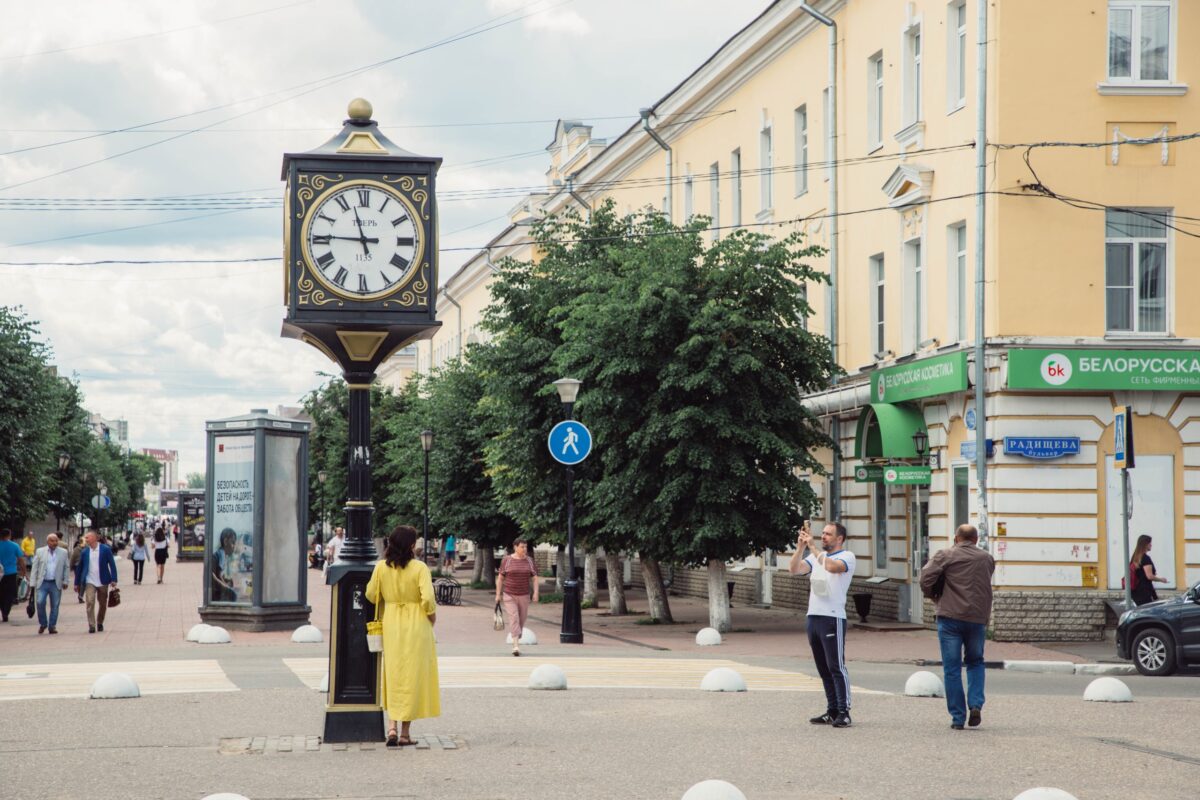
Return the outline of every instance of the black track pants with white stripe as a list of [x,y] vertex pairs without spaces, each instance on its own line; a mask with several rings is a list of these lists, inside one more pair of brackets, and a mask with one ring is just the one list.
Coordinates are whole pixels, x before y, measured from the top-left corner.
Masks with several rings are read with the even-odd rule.
[[827,710],[831,713],[848,712],[851,706],[849,676],[845,661],[845,644],[846,620],[830,616],[808,615],[807,620],[808,638],[816,666],[823,683],[827,701]]

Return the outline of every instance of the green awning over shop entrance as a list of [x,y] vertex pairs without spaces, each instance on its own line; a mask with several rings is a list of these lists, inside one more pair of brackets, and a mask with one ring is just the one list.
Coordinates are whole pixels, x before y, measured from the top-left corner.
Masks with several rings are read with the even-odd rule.
[[922,411],[913,404],[905,403],[894,404],[882,403],[872,403],[860,414],[857,427],[854,457],[860,459],[910,459],[918,457],[912,437],[918,431],[927,431]]

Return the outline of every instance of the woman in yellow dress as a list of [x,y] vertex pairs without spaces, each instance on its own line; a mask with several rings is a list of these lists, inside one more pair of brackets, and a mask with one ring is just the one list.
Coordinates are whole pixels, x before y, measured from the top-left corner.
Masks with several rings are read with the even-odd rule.
[[[436,604],[430,571],[425,564],[413,557],[417,533],[412,526],[395,527],[387,539],[383,560],[377,562],[366,589],[367,600],[375,604],[382,602],[383,644],[383,664],[381,686],[382,703],[390,721],[386,742],[391,747],[415,744],[410,735],[411,720],[440,716],[440,703],[437,658],[433,629],[436,619]],[[397,721],[403,726],[397,738]]]

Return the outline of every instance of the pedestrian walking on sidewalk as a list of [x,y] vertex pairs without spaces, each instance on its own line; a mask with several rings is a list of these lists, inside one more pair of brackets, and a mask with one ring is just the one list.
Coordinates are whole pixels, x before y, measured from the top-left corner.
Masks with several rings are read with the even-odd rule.
[[[847,625],[846,601],[856,564],[855,555],[844,548],[847,536],[846,528],[841,523],[830,523],[824,526],[819,545],[813,540],[807,520],[799,533],[796,551],[789,563],[789,573],[810,576],[810,588],[807,613],[807,629],[810,646],[817,669],[823,683],[827,702],[826,712],[809,720],[814,724],[827,724],[837,728],[849,727],[851,702],[850,680],[845,660],[845,641]],[[808,556],[802,555],[807,548]]]
[[31,568],[33,559],[37,549],[35,537],[32,531],[27,531],[24,537],[20,543],[25,561],[27,570]]
[[1131,596],[1135,605],[1141,606],[1159,599],[1153,584],[1157,582],[1167,583],[1169,579],[1157,575],[1156,568],[1152,559],[1149,554],[1152,548],[1152,537],[1144,534],[1139,536],[1129,566],[1129,575]]
[[[84,534],[79,534],[70,555],[70,570],[73,576],[77,570],[79,561],[82,555],[84,547]],[[82,604],[84,602],[83,593],[80,587],[76,586],[76,591],[78,603]]]
[[397,526],[387,538],[383,559],[377,562],[366,588],[367,599],[374,604],[382,604],[383,646],[381,700],[390,722],[386,738],[388,747],[413,745],[410,727],[413,720],[440,716],[440,697],[436,645],[433,629],[436,622],[436,604],[431,574],[427,565],[414,557],[416,530],[410,526]]
[[90,633],[104,630],[104,625],[110,588],[117,585],[117,568],[110,546],[99,541],[99,533],[94,529],[89,529],[85,536],[85,543],[75,575],[75,587],[77,591],[83,590],[86,601],[86,608]]
[[528,615],[531,587],[533,603],[539,601],[538,575],[534,561],[528,554],[528,543],[523,539],[517,539],[514,543],[514,552],[503,558],[497,575],[496,602],[501,603],[508,618],[508,627],[513,646],[512,652],[513,656],[520,656],[519,644]]
[[[42,635],[48,628],[50,634],[57,634],[56,626],[60,608],[61,595],[68,585],[69,556],[64,548],[59,546],[59,541],[56,533],[50,533],[47,538],[47,544],[35,552],[32,568],[31,591],[36,591],[36,606],[39,625],[38,633]],[[49,600],[49,612],[45,609]]]
[[141,584],[143,580],[145,564],[148,556],[148,550],[144,534],[138,531],[134,537],[130,555],[134,571],[133,581],[135,585]]
[[21,546],[17,543],[12,541],[12,532],[8,529],[0,529],[0,589],[0,621],[8,622],[10,611],[17,599],[19,582],[26,574],[26,564]]
[[445,538],[444,545],[443,569],[448,569],[452,574],[455,569],[456,545],[456,536],[450,535]]
[[[923,595],[933,600],[936,608],[938,635],[942,657],[946,700],[953,730],[964,730],[964,721],[973,728],[981,723],[981,713],[985,700],[985,677],[984,654],[986,625],[989,621],[992,602],[991,578],[995,568],[993,556],[978,547],[978,530],[973,526],[965,523],[956,529],[953,547],[941,550],[932,557],[921,571],[919,581]],[[962,674],[965,661],[967,688],[965,702]]]
[[153,542],[154,558],[156,566],[157,578],[157,584],[163,584],[165,567],[169,556],[169,551],[170,541],[164,528],[161,526],[154,531]]

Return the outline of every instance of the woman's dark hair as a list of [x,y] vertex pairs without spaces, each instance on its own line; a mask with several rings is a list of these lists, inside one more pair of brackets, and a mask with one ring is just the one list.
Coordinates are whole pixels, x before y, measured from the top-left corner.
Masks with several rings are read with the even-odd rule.
[[145,539],[143,533],[137,533],[135,536],[135,541],[138,547],[145,547]]
[[1131,565],[1135,567],[1139,567],[1148,547],[1152,541],[1152,537],[1144,534],[1139,536],[1134,551],[1131,556]]
[[227,540],[231,543],[236,543],[236,532],[231,528],[227,527],[221,531],[219,539],[219,547],[223,549]]
[[400,525],[392,530],[387,539],[385,547],[384,556],[388,566],[393,567],[405,568],[414,557],[413,551],[417,538],[417,532],[412,526]]
[[165,532],[161,526],[155,529],[154,535],[154,539],[156,542],[160,542],[164,541],[165,537]]

